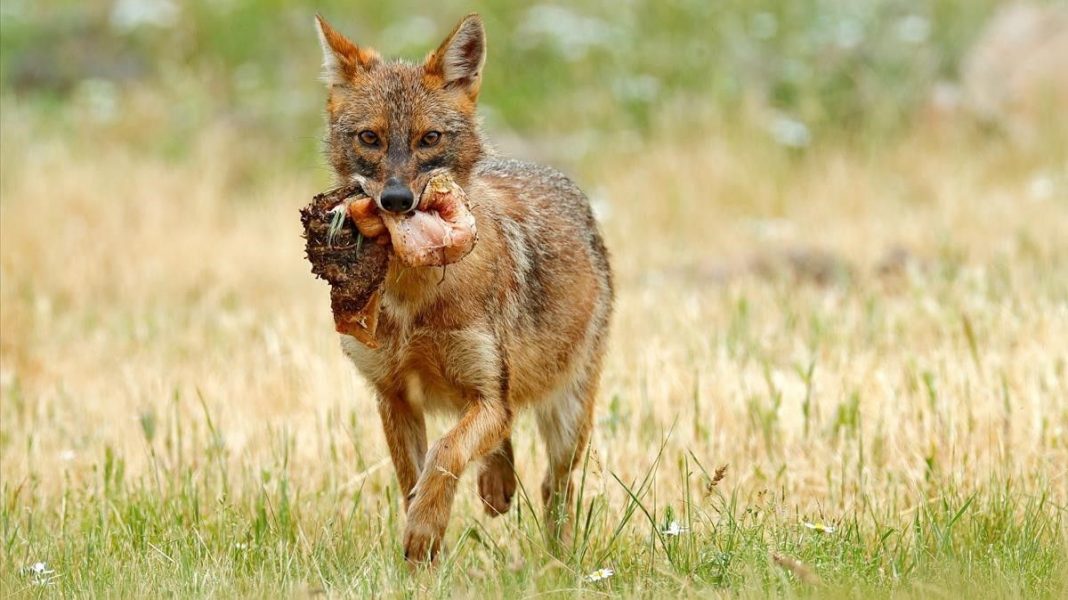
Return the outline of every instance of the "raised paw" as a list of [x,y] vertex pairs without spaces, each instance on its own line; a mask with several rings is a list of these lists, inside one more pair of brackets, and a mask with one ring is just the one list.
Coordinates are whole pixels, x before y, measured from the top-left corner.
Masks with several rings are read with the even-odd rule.
[[491,462],[485,464],[479,474],[478,487],[480,496],[486,513],[491,516],[496,516],[506,513],[510,508],[517,486],[515,472],[510,462],[494,458]]

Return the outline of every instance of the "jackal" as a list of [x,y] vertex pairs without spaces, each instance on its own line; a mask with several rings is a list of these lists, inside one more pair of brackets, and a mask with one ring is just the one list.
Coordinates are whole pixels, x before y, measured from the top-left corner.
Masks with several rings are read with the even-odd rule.
[[[383,286],[377,348],[372,349],[343,334],[341,347],[376,390],[378,409],[408,515],[403,540],[405,557],[412,562],[434,561],[441,547],[459,478],[469,463],[479,461],[478,490],[486,511],[494,516],[508,511],[517,487],[510,431],[519,409],[532,408],[547,449],[549,466],[541,488],[551,534],[566,533],[566,507],[571,504],[572,472],[583,459],[588,445],[613,302],[612,276],[607,251],[586,197],[570,179],[550,168],[495,156],[484,142],[475,116],[486,54],[485,30],[479,15],[464,17],[442,44],[420,64],[384,60],[372,49],[358,46],[317,16],[316,23],[324,57],[323,78],[328,87],[326,153],[340,183],[360,182],[380,212],[404,213],[414,210],[430,174],[447,170],[467,194],[478,232],[478,244],[466,258],[448,267],[408,267],[393,259]],[[444,410],[459,417],[454,427],[428,447],[424,413]],[[381,227],[358,223],[362,232],[388,244]]]

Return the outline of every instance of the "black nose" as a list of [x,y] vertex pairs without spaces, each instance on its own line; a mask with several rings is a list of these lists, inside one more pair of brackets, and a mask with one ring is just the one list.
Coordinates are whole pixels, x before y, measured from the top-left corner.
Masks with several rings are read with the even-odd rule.
[[414,195],[410,189],[395,179],[387,180],[386,185],[380,196],[380,202],[381,208],[387,211],[395,213],[404,213],[409,211],[414,208],[415,202]]

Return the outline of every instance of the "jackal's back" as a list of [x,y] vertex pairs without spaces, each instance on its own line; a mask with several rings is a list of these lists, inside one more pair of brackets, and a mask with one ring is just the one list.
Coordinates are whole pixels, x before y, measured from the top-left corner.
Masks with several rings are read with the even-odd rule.
[[473,181],[492,190],[493,206],[485,207],[484,215],[491,218],[507,256],[499,257],[501,280],[509,296],[502,318],[507,320],[507,348],[511,365],[512,393],[516,404],[523,404],[594,364],[600,364],[613,303],[612,277],[605,245],[586,196],[569,178],[554,169],[532,163],[493,157],[483,160],[475,169]]

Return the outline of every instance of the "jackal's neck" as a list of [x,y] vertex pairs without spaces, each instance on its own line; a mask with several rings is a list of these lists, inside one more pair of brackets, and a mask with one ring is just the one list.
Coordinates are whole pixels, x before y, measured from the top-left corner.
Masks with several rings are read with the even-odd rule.
[[401,264],[399,260],[392,260],[383,285],[383,300],[384,306],[398,317],[415,315],[423,307],[431,303],[439,295],[443,268],[433,267],[408,267]]
[[493,154],[493,149],[486,141],[483,132],[476,125],[474,130],[473,141],[459,149],[456,164],[458,168],[453,169],[459,183],[465,187],[470,182],[470,178],[473,174],[478,163]]

